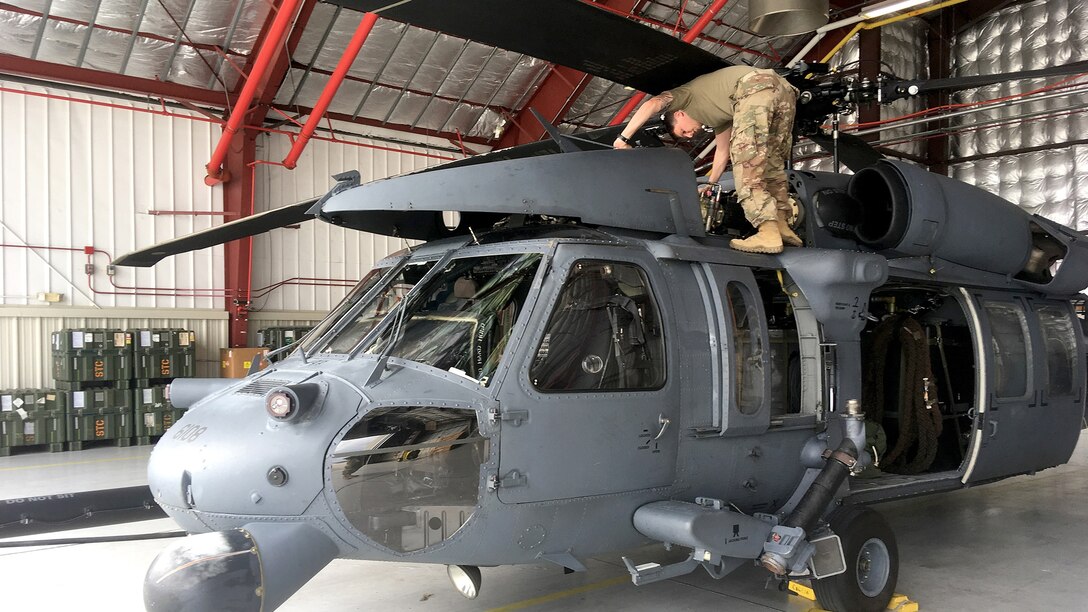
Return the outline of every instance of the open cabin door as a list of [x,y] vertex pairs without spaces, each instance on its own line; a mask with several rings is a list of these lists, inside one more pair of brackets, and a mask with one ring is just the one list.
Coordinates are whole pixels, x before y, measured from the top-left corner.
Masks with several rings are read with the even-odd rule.
[[695,266],[696,279],[699,283],[708,319],[713,397],[709,411],[696,412],[695,432],[701,436],[731,436],[761,434],[769,428],[772,411],[786,406],[772,406],[771,381],[771,348],[762,301],[753,273],[748,268],[702,263]]
[[1070,303],[1037,299],[993,292],[972,291],[971,300],[979,325],[978,347],[981,379],[977,425],[972,439],[971,458],[963,478],[964,482],[978,482],[1055,466],[1068,460],[1079,438],[1084,392],[1083,336]]
[[658,264],[650,255],[617,249],[591,250],[584,245],[560,245],[556,250],[551,272],[544,283],[532,322],[516,354],[517,379],[511,372],[498,395],[502,414],[499,468],[497,476],[499,500],[511,504],[619,493],[669,486],[674,482],[679,425],[679,374],[668,369],[667,351],[679,350],[666,337],[671,322],[668,290]]

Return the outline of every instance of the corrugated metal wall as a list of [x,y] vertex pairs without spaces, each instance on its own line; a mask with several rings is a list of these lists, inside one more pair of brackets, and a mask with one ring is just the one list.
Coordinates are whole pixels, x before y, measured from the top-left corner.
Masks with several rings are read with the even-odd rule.
[[[197,331],[199,375],[217,375],[218,348],[228,345],[227,324],[221,297],[192,289],[223,289],[224,279],[222,247],[172,257],[149,269],[118,268],[112,279],[105,271],[111,257],[223,223],[219,215],[149,215],[149,211],[222,211],[222,188],[204,185],[204,168],[222,130],[202,116],[170,108],[168,116],[157,106],[0,81],[0,245],[0,274],[0,388],[50,386],[50,333],[65,327],[181,327]],[[295,171],[268,165],[258,166],[256,208],[257,212],[323,194],[332,183],[331,174],[358,168],[367,180],[413,171],[455,157],[447,151],[342,136],[343,144],[313,139]],[[339,229],[317,221],[296,230],[282,229],[254,241],[253,288],[260,288],[295,277],[356,280],[372,267],[374,261],[404,246],[402,241]],[[250,324],[254,330],[273,325],[312,324],[341,299],[348,287],[287,284],[255,302]],[[291,144],[283,135],[265,134],[258,139],[258,159],[282,160]],[[47,307],[35,297],[44,291],[64,294],[63,303]],[[95,247],[93,276],[86,278],[84,246]],[[346,141],[381,146],[366,149]],[[428,142],[449,149],[447,141]]]
[[[155,105],[96,98],[105,107],[20,93],[53,94],[90,101],[90,96],[0,81],[0,158],[0,242],[9,246],[0,248],[0,305],[41,304],[34,297],[41,292],[64,293],[64,304],[80,306],[160,308],[219,308],[223,299],[185,295],[136,295],[138,287],[197,289],[222,288],[224,275],[220,248],[178,256],[150,269],[119,269],[112,279],[105,274],[109,257],[212,226],[221,220],[211,216],[151,216],[149,210],[222,211],[221,190],[203,185],[203,165],[221,130],[210,122],[166,117],[132,109],[159,109]],[[91,259],[96,270],[90,281],[83,270],[88,258],[81,250],[87,245],[99,250]],[[19,248],[27,244],[80,250],[74,251]]]

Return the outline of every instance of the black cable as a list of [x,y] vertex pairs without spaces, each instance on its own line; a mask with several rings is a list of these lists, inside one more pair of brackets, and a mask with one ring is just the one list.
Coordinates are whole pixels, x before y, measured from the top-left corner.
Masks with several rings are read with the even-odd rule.
[[99,536],[72,538],[64,538],[45,540],[0,541],[0,548],[8,548],[61,545],[106,543],[170,538],[188,536],[185,531],[170,531],[168,532],[160,532],[111,536]]

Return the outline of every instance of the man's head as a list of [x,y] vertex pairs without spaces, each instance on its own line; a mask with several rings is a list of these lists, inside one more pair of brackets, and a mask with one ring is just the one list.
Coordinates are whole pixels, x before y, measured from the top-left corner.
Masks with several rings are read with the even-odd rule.
[[676,110],[665,113],[664,118],[666,126],[671,134],[678,139],[690,139],[703,129],[701,123],[697,121],[688,114],[682,110]]

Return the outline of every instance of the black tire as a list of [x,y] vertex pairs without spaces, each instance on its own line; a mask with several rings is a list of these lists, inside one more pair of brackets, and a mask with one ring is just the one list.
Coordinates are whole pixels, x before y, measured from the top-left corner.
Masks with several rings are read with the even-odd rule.
[[814,581],[813,586],[818,601],[823,609],[838,612],[879,612],[886,609],[896,587],[899,565],[897,543],[891,528],[880,514],[864,506],[850,505],[836,510],[829,519],[830,527],[841,539],[846,565],[846,572],[838,575]]

